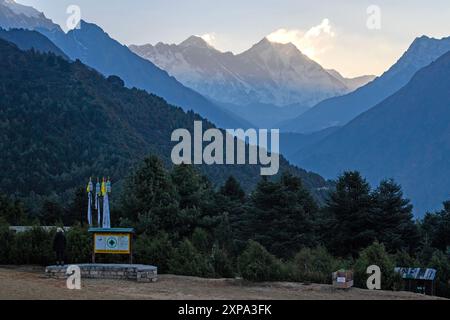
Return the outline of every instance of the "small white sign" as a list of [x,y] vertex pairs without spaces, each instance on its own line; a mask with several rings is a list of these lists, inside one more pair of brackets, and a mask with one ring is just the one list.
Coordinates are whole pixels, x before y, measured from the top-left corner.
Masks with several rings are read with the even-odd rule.
[[338,277],[337,279],[337,283],[346,283],[346,278],[344,277]]

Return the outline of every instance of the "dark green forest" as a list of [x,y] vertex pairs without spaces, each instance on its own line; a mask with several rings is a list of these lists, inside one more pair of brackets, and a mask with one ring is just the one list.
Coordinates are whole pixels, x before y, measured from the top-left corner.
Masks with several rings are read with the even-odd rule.
[[[159,158],[152,156],[145,159],[134,173],[126,179],[123,190],[112,213],[113,226],[135,227],[135,260],[140,263],[158,265],[159,272],[206,277],[231,277],[240,276],[251,281],[289,281],[330,283],[332,272],[342,268],[355,270],[356,284],[364,288],[367,265],[376,264],[382,268],[382,289],[402,290],[400,279],[394,273],[394,267],[425,267],[438,269],[437,293],[443,296],[450,296],[448,280],[450,276],[449,250],[450,246],[450,202],[445,203],[442,211],[428,214],[421,220],[414,220],[410,203],[404,197],[400,186],[388,179],[373,190],[359,172],[347,172],[340,176],[325,205],[319,206],[299,178],[287,173],[273,181],[262,178],[252,192],[246,193],[237,179],[231,176],[219,189],[215,189],[210,181],[193,166],[181,165],[168,170]],[[48,233],[38,228],[19,234],[11,233],[6,226],[20,224],[69,225],[74,227],[68,232],[68,260],[73,263],[90,261],[91,244],[85,223],[87,197],[84,188],[80,187],[66,208],[47,201],[40,209],[38,216],[29,216],[21,203],[2,196],[0,202],[0,264],[49,264],[54,259],[50,244],[55,231]]]

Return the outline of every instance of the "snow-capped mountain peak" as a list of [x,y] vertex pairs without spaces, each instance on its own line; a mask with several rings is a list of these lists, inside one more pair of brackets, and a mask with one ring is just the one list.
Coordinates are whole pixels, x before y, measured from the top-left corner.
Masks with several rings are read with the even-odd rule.
[[50,20],[46,18],[44,14],[32,7],[24,5],[18,3],[13,0],[0,0],[0,27],[6,29],[17,28],[32,29],[41,28],[50,30],[59,29],[61,28]]
[[16,14],[18,15],[22,14],[28,17],[32,17],[36,18],[42,15],[42,13],[30,6],[26,6],[21,4],[16,3],[14,0],[0,0],[0,5],[2,5],[8,8]]
[[271,41],[266,37],[259,42],[251,47],[247,52],[260,52],[266,50],[272,50],[277,51],[281,53],[293,55],[296,54],[300,54],[304,55],[301,52],[294,44],[290,43],[283,44],[281,43]]
[[449,51],[450,45],[450,37],[439,39],[431,38],[427,36],[423,35],[423,36],[416,38],[412,43],[406,52],[399,61],[400,63],[404,64],[408,64],[412,63],[416,65],[423,66],[424,64],[428,64],[435,60],[436,56],[440,56],[444,54]]
[[190,36],[190,37],[179,44],[180,47],[187,47],[206,48],[213,49],[213,47],[209,44],[202,38],[198,36]]
[[254,103],[262,103],[283,106],[295,104],[306,106],[311,106],[324,99],[348,92],[348,87],[332,76],[317,63],[308,58],[293,43],[283,44],[271,42],[266,37],[241,54],[224,53],[215,49],[200,37],[192,36],[178,45],[157,44],[156,46],[147,45],[129,47],[137,54],[151,61],[168,72],[186,85],[219,102],[243,105]]

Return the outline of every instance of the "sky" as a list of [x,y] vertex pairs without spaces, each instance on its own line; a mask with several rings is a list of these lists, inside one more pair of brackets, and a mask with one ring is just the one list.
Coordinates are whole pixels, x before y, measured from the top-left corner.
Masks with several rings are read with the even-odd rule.
[[285,43],[292,42],[304,53],[328,69],[334,69],[348,77],[352,77],[369,74],[380,75],[399,59],[415,38],[424,35],[437,38],[450,36],[450,0],[326,0],[322,1],[302,0],[120,0],[15,0],[19,3],[33,6],[65,29],[68,17],[67,8],[71,5],[79,5],[82,19],[99,25],[112,37],[126,45],[133,44],[179,43],[192,35],[201,36],[217,49],[237,53],[243,52],[265,37],[272,41]]

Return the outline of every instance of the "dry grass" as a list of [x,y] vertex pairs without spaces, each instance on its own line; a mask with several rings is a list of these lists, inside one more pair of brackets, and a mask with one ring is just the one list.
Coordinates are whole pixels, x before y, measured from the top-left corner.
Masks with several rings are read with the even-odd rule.
[[160,275],[157,283],[138,283],[130,281],[104,280],[94,280],[88,279],[82,280],[82,290],[68,290],[64,280],[49,279],[45,277],[43,268],[33,267],[0,267],[0,299],[50,300],[73,299],[125,299],[204,300],[287,300],[411,300],[436,299],[436,298],[405,292],[371,291],[358,289],[353,289],[345,291],[335,289],[327,285],[304,285],[297,283],[270,283],[252,284],[232,279],[205,279],[167,275]]

